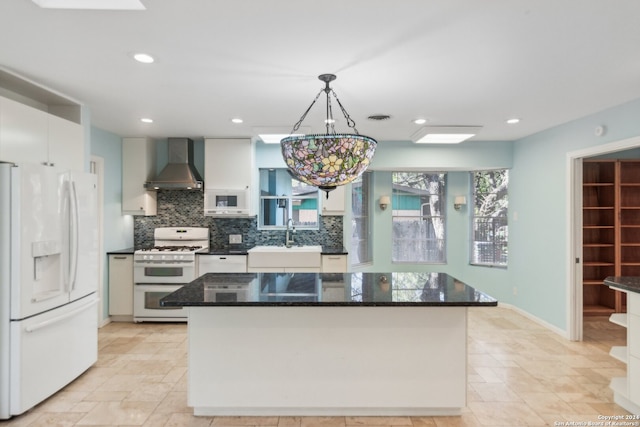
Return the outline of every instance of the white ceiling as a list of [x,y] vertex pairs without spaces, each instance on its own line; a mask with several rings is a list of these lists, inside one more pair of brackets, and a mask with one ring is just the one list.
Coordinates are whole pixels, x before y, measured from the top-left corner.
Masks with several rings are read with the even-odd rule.
[[[254,136],[258,127],[283,127],[286,134],[324,85],[316,77],[324,72],[338,74],[332,86],[361,133],[380,140],[408,140],[419,127],[411,122],[419,116],[428,119],[427,125],[480,125],[484,127],[473,140],[513,140],[640,97],[640,2],[636,0],[396,0],[143,0],[146,11],[114,11],[41,9],[30,0],[0,0],[0,65],[87,104],[94,126],[124,136]],[[304,123],[313,132],[324,132],[324,102],[318,103]],[[146,52],[157,58],[154,64],[144,65],[131,60],[134,52]],[[366,119],[373,114],[389,114],[391,119],[377,123]],[[522,117],[519,125],[506,125],[506,118]],[[153,117],[154,124],[140,123],[140,117]],[[244,118],[243,125],[232,124],[232,117]],[[336,130],[348,130],[341,119]]]

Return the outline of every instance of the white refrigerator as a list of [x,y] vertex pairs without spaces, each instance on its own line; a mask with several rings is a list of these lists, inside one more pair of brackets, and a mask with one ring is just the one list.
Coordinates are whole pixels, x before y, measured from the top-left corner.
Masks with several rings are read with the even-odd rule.
[[98,261],[97,188],[95,175],[33,164],[0,163],[0,419],[6,419],[26,411],[43,401],[79,376],[97,361],[97,307]]

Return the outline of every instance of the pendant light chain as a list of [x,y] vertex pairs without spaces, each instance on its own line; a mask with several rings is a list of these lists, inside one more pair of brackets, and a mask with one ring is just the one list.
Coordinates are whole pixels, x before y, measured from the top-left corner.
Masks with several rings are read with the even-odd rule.
[[324,90],[325,89],[321,89],[318,93],[315,98],[307,109],[302,115],[299,120],[293,127],[292,131],[290,133],[292,134],[297,131],[306,117],[307,115],[318,99],[320,95]]
[[341,103],[334,90],[332,89],[331,88],[331,92],[339,105],[344,116],[347,121],[347,126],[353,129],[355,133],[356,134],[360,134],[359,133],[356,128],[356,124],[354,120],[349,115],[346,110]]

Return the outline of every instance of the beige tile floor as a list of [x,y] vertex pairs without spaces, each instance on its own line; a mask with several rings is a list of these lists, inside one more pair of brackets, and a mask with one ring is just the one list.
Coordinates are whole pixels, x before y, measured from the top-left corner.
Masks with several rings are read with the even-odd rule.
[[99,330],[99,362],[70,385],[29,412],[6,422],[0,422],[0,426],[237,426],[322,427],[345,426],[534,426],[597,422],[599,415],[620,415],[629,413],[612,402],[612,394],[608,386],[611,377],[626,375],[626,366],[608,355],[611,345],[624,345],[626,330],[601,318],[590,318],[585,320],[585,341],[571,343],[510,309],[502,308],[471,308],[470,312],[468,404],[460,417],[194,417],[186,402],[186,326],[181,324],[140,324],[112,323]]

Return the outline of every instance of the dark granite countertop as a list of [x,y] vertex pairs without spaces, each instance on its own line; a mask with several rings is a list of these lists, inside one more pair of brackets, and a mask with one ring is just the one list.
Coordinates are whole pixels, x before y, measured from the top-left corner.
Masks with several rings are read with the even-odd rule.
[[497,300],[444,273],[416,273],[394,272],[392,273],[208,273],[161,299],[161,306],[355,306],[497,306]]
[[[244,247],[237,248],[210,248],[209,251],[196,253],[196,255],[247,255],[250,248]],[[347,255],[348,253],[343,247],[329,247],[323,246],[321,254],[324,255]],[[108,251],[107,255],[116,254],[133,254],[136,249],[132,247],[124,249]]]
[[630,292],[640,293],[640,276],[610,276],[605,278],[604,284],[611,287]]
[[[196,255],[248,255],[248,250],[252,247],[239,247],[233,248],[227,247],[229,248],[211,248],[206,252],[200,252]],[[348,253],[345,248],[341,247],[336,247],[322,246],[321,255],[347,255]]]

